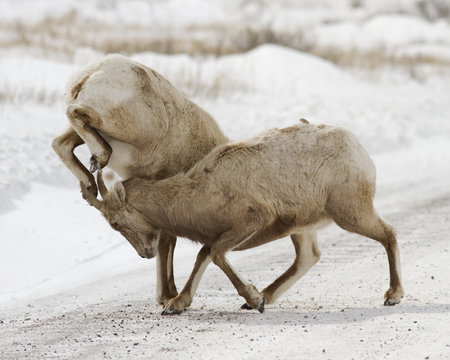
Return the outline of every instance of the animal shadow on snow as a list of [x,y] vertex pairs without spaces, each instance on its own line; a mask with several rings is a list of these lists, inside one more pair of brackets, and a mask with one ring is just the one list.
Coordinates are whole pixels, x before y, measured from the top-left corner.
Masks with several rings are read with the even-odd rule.
[[293,310],[266,309],[266,312],[262,314],[256,312],[238,311],[224,311],[212,312],[205,314],[204,310],[188,310],[180,316],[189,317],[189,321],[193,322],[198,321],[202,322],[214,319],[215,322],[232,323],[244,323],[250,325],[267,325],[265,324],[292,326],[300,324],[343,324],[364,321],[379,317],[384,317],[396,314],[442,314],[450,312],[450,304],[432,304],[428,305],[398,305],[394,307],[366,308],[358,307],[360,308],[330,309],[303,311],[301,309]]

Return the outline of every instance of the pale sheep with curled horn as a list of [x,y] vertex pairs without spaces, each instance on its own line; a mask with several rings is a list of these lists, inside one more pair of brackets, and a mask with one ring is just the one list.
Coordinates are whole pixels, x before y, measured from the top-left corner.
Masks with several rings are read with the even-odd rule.
[[[75,73],[69,80],[66,87],[66,113],[69,120],[69,128],[53,140],[52,146],[62,161],[78,180],[84,183],[91,193],[97,194],[97,189],[92,172],[107,166],[114,170],[124,179],[140,176],[153,179],[161,179],[187,170],[216,146],[228,141],[214,120],[208,113],[188,99],[167,80],[154,70],[120,55],[109,55],[98,61],[87,65]],[[157,302],[164,305],[177,294],[173,273],[173,253],[177,238],[166,233],[158,233],[145,236],[127,238],[141,257],[150,258],[157,256]],[[74,154],[74,148],[86,143],[92,153],[90,171],[84,167]],[[156,235],[163,238],[156,252],[153,239]]]
[[[394,229],[379,217],[373,207],[376,171],[372,160],[353,134],[342,128],[321,125],[317,126],[304,123],[282,129],[275,129],[249,141],[227,144],[216,148],[187,172],[159,181],[136,178],[117,183],[107,192],[100,171],[98,177],[99,189],[105,201],[100,201],[82,185],[82,191],[89,203],[99,209],[114,229],[137,237],[156,230],[162,230],[203,244],[191,275],[182,291],[165,306],[164,314],[180,313],[189,306],[203,272],[211,260],[224,271],[245,301],[243,308],[263,310],[266,303],[272,303],[319,260],[320,252],[317,242],[317,230],[333,221],[343,229],[369,237],[381,243],[387,252],[390,274],[390,287],[385,294],[385,306],[399,303],[404,294],[401,279],[398,245]],[[240,276],[224,257],[229,250],[246,250],[288,235],[292,238],[296,254],[294,262],[281,276],[260,292]]]

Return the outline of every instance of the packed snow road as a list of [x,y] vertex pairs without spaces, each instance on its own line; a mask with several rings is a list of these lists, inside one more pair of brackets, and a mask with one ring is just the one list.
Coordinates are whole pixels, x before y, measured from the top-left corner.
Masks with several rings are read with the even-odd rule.
[[[239,309],[242,300],[222,272],[212,265],[207,270],[191,308],[179,316],[169,317],[160,315],[161,309],[154,302],[155,276],[154,261],[137,261],[136,267],[93,282],[55,295],[19,303],[10,303],[2,310],[0,329],[0,354],[2,359],[32,358],[111,358],[176,359],[251,358],[266,359],[295,357],[302,358],[346,359],[392,358],[445,359],[449,354],[449,303],[448,264],[450,259],[447,242],[450,207],[450,192],[443,182],[425,187],[418,185],[397,192],[385,189],[379,197],[379,209],[388,221],[396,225],[399,235],[406,295],[401,304],[394,307],[382,307],[383,295],[388,286],[388,269],[384,248],[372,241],[331,226],[320,233],[321,261],[276,304],[267,306],[264,314]],[[284,270],[293,258],[293,248],[287,238],[256,249],[230,255],[231,262],[260,289]],[[197,249],[181,240],[174,265],[179,287],[187,277]],[[418,191],[428,193],[425,198],[413,200]]]

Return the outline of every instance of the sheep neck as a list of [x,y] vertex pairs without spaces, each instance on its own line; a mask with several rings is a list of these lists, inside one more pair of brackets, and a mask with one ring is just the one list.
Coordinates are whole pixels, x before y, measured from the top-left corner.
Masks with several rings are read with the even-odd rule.
[[128,203],[147,217],[152,225],[163,230],[167,230],[176,231],[178,222],[180,215],[178,211],[176,217],[172,212],[172,208],[180,206],[180,203],[190,203],[191,193],[185,189],[191,188],[193,180],[181,175],[177,175],[170,178],[157,181],[138,178],[136,179],[128,180],[125,184],[127,188],[127,195],[129,196]]

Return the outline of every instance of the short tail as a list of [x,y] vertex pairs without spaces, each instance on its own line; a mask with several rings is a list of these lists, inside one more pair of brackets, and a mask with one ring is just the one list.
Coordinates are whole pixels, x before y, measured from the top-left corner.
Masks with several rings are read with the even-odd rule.
[[310,124],[309,121],[305,120],[307,119],[301,118],[300,117],[299,121],[305,124]]

